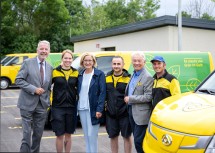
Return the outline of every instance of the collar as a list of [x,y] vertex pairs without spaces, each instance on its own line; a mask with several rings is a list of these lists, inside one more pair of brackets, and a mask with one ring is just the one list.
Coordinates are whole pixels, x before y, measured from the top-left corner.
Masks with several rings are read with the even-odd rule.
[[[93,75],[99,75],[99,72],[97,68],[93,67]],[[81,69],[81,73],[80,71],[79,75],[83,75],[85,70],[84,68],[82,71]]]
[[142,69],[138,71],[134,71],[134,75],[137,76],[138,76],[142,73],[143,69]]
[[152,77],[156,79],[165,78],[165,77],[168,73],[166,69],[163,71],[165,71],[163,75],[161,77],[157,78],[156,72],[155,75]]
[[[59,71],[61,71],[62,67],[61,65],[60,65],[55,68],[55,69]],[[76,71],[76,69],[71,66],[70,68],[72,71]]]
[[[131,76],[126,69],[123,69],[123,75],[121,76],[126,77],[130,77]],[[114,71],[112,70],[108,72],[107,75],[108,76],[110,76],[114,74]]]
[[[38,57],[37,55],[37,61],[39,65],[41,62]],[[44,66],[45,62],[45,61],[42,62]]]

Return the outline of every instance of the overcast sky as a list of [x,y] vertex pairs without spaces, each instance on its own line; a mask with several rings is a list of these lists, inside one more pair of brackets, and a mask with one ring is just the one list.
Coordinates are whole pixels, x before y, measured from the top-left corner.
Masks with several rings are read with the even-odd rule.
[[[160,9],[156,12],[157,16],[169,15],[173,15],[173,16],[177,14],[178,12],[178,0],[160,0]],[[182,10],[187,10],[187,8],[191,0],[181,0],[181,6]],[[83,2],[88,4],[92,1],[90,0],[83,0]],[[204,3],[207,3],[211,1],[212,0],[204,0]],[[214,14],[215,16],[215,9],[214,9],[212,14]]]

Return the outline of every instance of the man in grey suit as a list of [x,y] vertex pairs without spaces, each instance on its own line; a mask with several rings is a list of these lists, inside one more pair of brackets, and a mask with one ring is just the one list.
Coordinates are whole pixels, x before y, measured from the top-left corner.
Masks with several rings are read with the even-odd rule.
[[143,153],[142,143],[144,138],[145,134],[148,124],[152,109],[152,93],[153,79],[151,75],[149,73],[144,67],[145,63],[145,58],[144,53],[140,52],[134,52],[132,55],[132,63],[134,68],[134,72],[129,83],[128,84],[126,88],[124,101],[128,104],[129,119],[132,129],[136,151],[139,153]]
[[[16,85],[20,87],[21,89],[17,105],[20,110],[22,121],[23,134],[22,143],[20,148],[20,152],[39,152],[40,147],[40,143],[43,132],[46,119],[47,108],[50,104],[50,93],[52,78],[52,66],[45,61],[48,56],[50,52],[50,42],[43,40],[38,43],[37,50],[37,57],[25,60],[22,65],[21,68],[16,77]],[[32,140],[31,137],[31,129],[33,129]]]

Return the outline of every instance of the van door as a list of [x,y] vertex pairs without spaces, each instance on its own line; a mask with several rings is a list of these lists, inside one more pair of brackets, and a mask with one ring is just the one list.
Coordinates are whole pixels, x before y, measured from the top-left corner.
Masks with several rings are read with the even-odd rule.
[[6,61],[2,64],[1,69],[1,89],[6,89],[11,85],[15,83],[15,79],[17,74],[20,69],[21,65],[22,64],[24,60],[28,58],[28,56],[9,56],[8,59],[10,60],[4,60]]
[[24,60],[28,58],[28,56],[17,56],[19,57],[15,57],[10,63],[8,63],[7,67],[8,65],[8,70],[10,71],[9,75],[10,74],[11,83],[14,84],[15,82],[16,75],[18,74],[18,70],[19,71]]

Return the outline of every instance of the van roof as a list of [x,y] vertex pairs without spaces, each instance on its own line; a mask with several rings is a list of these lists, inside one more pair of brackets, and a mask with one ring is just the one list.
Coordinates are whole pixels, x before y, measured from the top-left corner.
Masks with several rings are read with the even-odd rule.
[[6,54],[6,56],[17,56],[30,55],[36,55],[38,53],[15,53],[13,54]]

